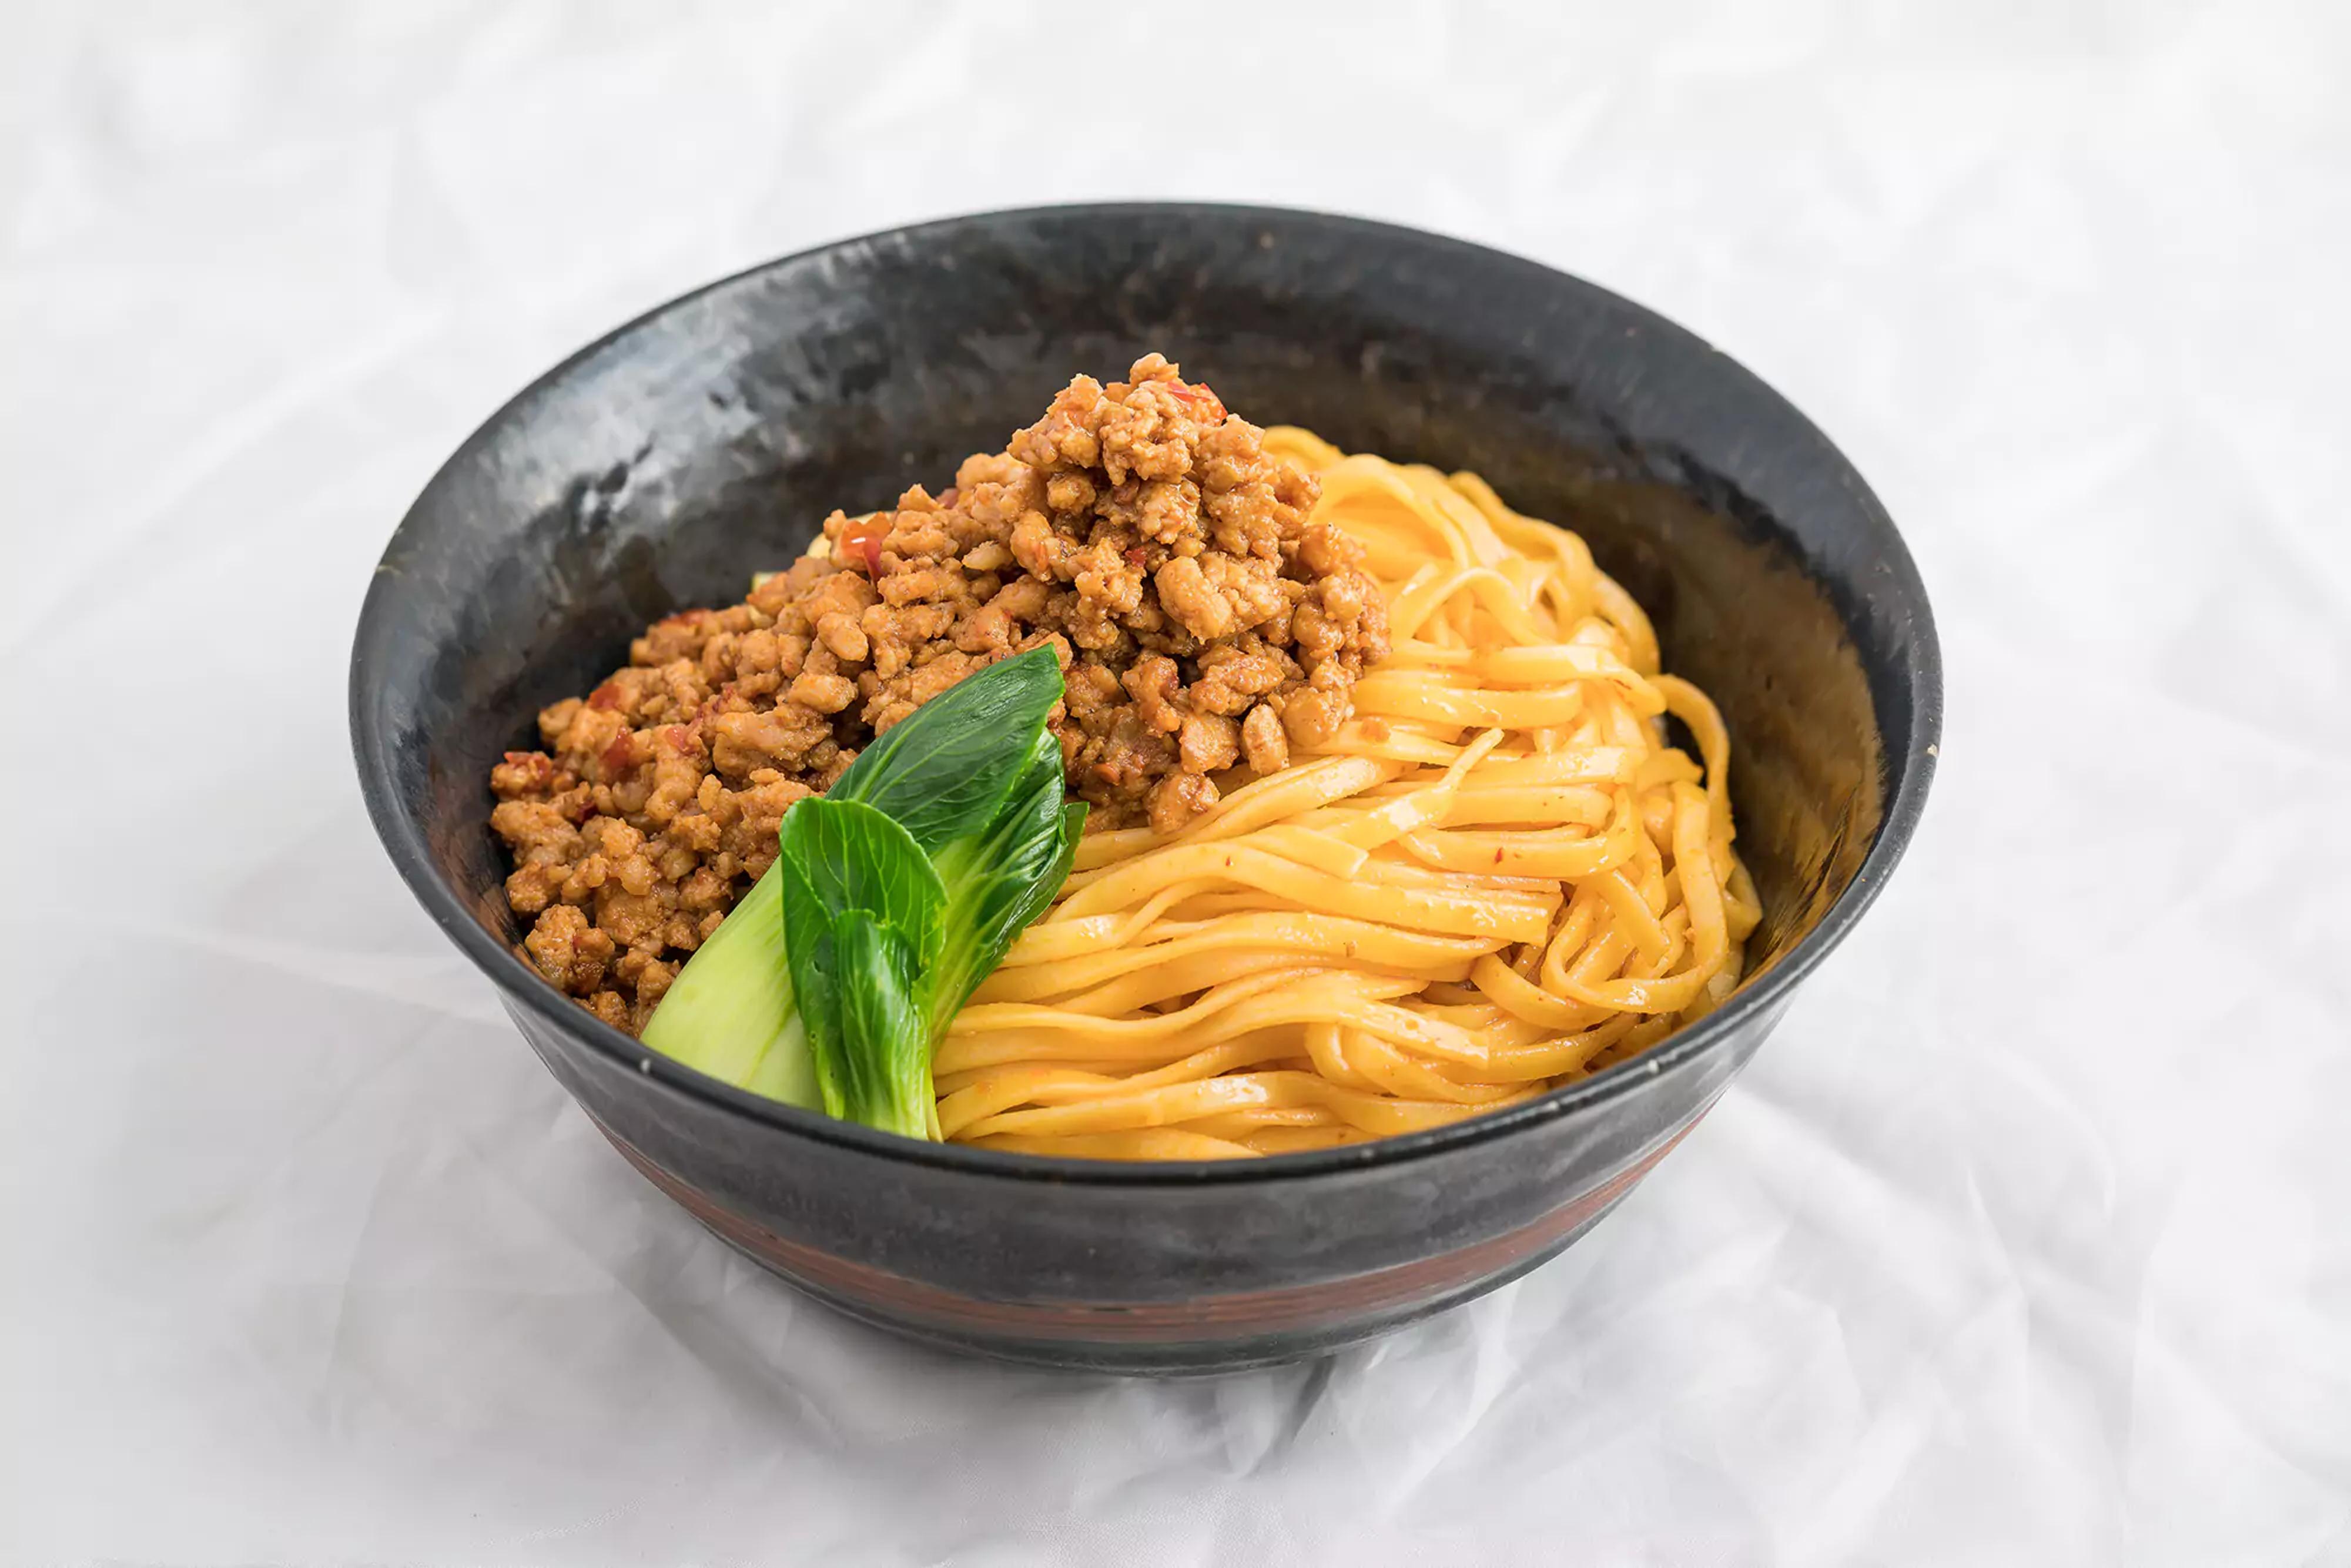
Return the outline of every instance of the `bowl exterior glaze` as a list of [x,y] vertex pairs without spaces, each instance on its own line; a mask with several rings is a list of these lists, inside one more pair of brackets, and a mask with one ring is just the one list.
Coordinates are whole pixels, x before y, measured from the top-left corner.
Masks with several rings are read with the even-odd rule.
[[[662,308],[575,356],[497,413],[434,478],[392,539],[368,599],[352,659],[352,729],[363,789],[392,857],[428,911],[490,977],[531,1046],[622,1154],[713,1231],[800,1288],[860,1317],[929,1341],[1052,1364],[1154,1372],[1205,1371],[1288,1359],[1376,1333],[1491,1289],[1559,1251],[1599,1220],[1700,1118],[1778,1021],[1801,978],[1857,918],[1896,861],[1923,804],[1940,720],[1938,658],[1923,586],[1883,509],[1829,442],[1760,381],[1671,323],[1587,284],[1505,255],[1375,223],[1266,209],[1143,204],[985,214],[848,241],[758,268]],[[788,562],[831,507],[873,508],[915,481],[942,487],[963,455],[997,448],[1076,370],[1109,379],[1158,347],[1248,414],[1310,424],[1345,447],[1482,471],[1517,507],[1573,526],[1656,619],[1668,665],[1712,692],[1732,727],[1740,841],[1768,911],[1742,990],[1713,1015],[1635,1061],[1513,1110],[1423,1134],[1264,1162],[1126,1166],[909,1143],[754,1099],[653,1056],[552,991],[516,956],[485,778],[500,751],[531,744],[537,707],[592,685],[645,622],[679,607],[738,599],[751,570]]]
[[1760,1017],[1720,1050],[1651,1074],[1586,1118],[1554,1118],[1512,1136],[1504,1160],[1481,1143],[1439,1150],[1405,1164],[1363,1165],[1296,1181],[1217,1180],[1137,1185],[1065,1180],[1054,1168],[951,1169],[827,1140],[779,1141],[724,1106],[576,1046],[563,1020],[511,994],[507,1005],[544,1061],[630,1162],[716,1234],[802,1290],[859,1317],[938,1343],[1045,1364],[1143,1372],[1205,1372],[1285,1361],[1373,1335],[1480,1294],[1556,1254],[1604,1217],[1696,1123],[1777,1020]]

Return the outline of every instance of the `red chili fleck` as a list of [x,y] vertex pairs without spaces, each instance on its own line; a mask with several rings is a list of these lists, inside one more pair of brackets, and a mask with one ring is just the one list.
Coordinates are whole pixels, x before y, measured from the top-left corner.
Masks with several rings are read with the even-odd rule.
[[540,754],[510,750],[503,753],[503,758],[506,763],[517,766],[528,765]]
[[1131,548],[1124,552],[1124,559],[1131,566],[1140,570],[1145,563],[1147,551],[1142,547],[1138,546]]
[[617,775],[631,768],[634,761],[632,733],[624,731],[615,737],[601,754],[601,761],[606,775]]
[[689,727],[684,725],[669,725],[661,731],[662,738],[675,751],[683,753],[695,749],[695,740],[693,733]]
[[881,546],[892,526],[887,515],[877,515],[851,520],[843,528],[838,543],[838,552],[845,562],[862,560],[869,576],[879,575]]
[[593,709],[605,710],[615,709],[622,706],[624,697],[615,680],[607,680],[595,688],[587,700],[587,706]]
[[1504,856],[1504,851],[1498,847],[1494,852],[1494,862],[1498,864],[1503,863]]
[[1226,418],[1227,412],[1220,400],[1204,384],[1195,385],[1178,381],[1165,383],[1172,394],[1186,404],[1196,416],[1208,411],[1190,407],[1196,403],[1205,402],[1213,413],[1207,413],[1207,423],[1215,423]]
[[960,490],[956,486],[949,486],[938,496],[937,502],[944,507],[952,507],[957,501]]

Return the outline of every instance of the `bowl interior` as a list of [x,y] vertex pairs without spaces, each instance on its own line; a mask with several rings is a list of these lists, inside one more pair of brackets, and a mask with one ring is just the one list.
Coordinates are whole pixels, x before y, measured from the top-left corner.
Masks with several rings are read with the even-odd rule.
[[1711,693],[1729,723],[1740,841],[1768,912],[1750,963],[1782,960],[1855,881],[1934,734],[1933,638],[1913,569],[1875,500],[1823,437],[1761,383],[1688,334],[1615,297],[1527,262],[1424,235],[1346,220],[1249,209],[1140,206],[996,214],[854,241],[777,263],[662,308],[577,356],[500,412],[433,480],[385,554],[354,658],[354,722],[388,833],[501,945],[520,936],[502,899],[503,852],[487,829],[486,770],[506,748],[537,746],[533,715],[626,661],[628,639],[667,612],[739,599],[753,571],[787,565],[832,507],[877,508],[916,481],[942,488],[964,455],[998,449],[1077,371],[1113,380],[1142,351],[1162,350],[1253,421],[1307,424],[1343,447],[1482,473],[1518,509],[1574,528],[1655,618],[1670,667]]

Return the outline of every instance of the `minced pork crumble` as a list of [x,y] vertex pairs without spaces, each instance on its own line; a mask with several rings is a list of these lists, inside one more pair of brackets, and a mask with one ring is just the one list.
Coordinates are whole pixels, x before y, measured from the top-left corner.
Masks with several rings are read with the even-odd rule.
[[538,716],[544,750],[510,752],[492,771],[493,827],[513,851],[507,901],[531,925],[523,947],[538,970],[611,1024],[640,1030],[680,967],[774,858],[778,822],[792,800],[829,786],[873,737],[976,669],[1044,643],[1055,644],[1066,674],[1065,699],[1053,716],[1071,791],[1094,805],[1093,822],[1176,831],[1218,799],[1217,775],[1273,772],[1346,721],[1354,680],[1387,651],[1385,610],[1352,540],[1308,520],[1318,482],[1262,451],[1262,433],[1154,353],[1108,387],[1080,375],[1001,454],[972,455],[937,497],[916,486],[891,511],[825,519],[822,541],[788,570],[760,580],[742,603],[668,616],[632,643],[630,661],[584,697],[559,701]]

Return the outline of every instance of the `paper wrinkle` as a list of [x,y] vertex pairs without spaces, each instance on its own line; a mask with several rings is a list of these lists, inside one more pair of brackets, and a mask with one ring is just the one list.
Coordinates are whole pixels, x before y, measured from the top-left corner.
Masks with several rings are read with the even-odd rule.
[[[1885,11],[1850,4],[1359,11],[1258,7],[1248,40],[1113,7],[1078,32],[1038,7],[417,7],[360,0],[331,13],[37,6],[0,62],[0,639],[20,714],[0,784],[19,891],[0,911],[11,1024],[0,1032],[0,1562],[173,1563],[2351,1563],[2351,987],[2338,905],[2351,876],[2351,402],[2340,257],[2351,249],[2351,11],[2313,2]],[[1744,1077],[1615,1214],[1559,1260],[1457,1312],[1301,1366],[1172,1384],[1042,1374],[908,1346],[786,1292],[646,1186],[570,1103],[384,860],[356,793],[344,721],[346,652],[378,554],[417,489],[480,419],[575,347],[672,293],[820,240],[957,210],[1140,195],[1277,201],[1439,227],[1566,267],[1664,310],[1772,382],[1849,453],[1902,526],[1936,601],[1950,700],[1933,803],[1906,864]],[[1182,83],[1178,134],[1125,61]]]

